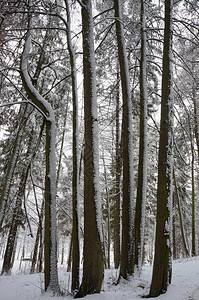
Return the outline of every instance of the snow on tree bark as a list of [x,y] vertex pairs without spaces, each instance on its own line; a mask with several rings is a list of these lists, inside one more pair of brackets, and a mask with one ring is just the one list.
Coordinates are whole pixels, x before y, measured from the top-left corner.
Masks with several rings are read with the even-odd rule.
[[19,226],[21,222],[22,214],[22,206],[23,198],[25,191],[25,187],[28,175],[28,172],[31,160],[33,156],[33,151],[34,147],[33,140],[33,134],[31,134],[30,137],[28,146],[26,154],[25,162],[26,162],[21,172],[21,177],[18,189],[16,194],[16,198],[15,207],[13,212],[11,224],[7,241],[6,249],[5,251],[3,263],[2,270],[1,274],[10,275],[12,266],[12,260],[14,248],[14,246],[16,243],[17,235],[17,231]]
[[146,28],[145,11],[145,7],[144,0],[141,0],[141,47],[140,70],[140,134],[139,155],[138,178],[137,194],[135,215],[134,234],[134,247],[133,260],[134,268],[137,268],[139,273],[141,272],[142,257],[143,251],[144,234],[145,214],[146,198],[147,186],[147,152],[148,148],[147,123],[147,91],[146,58]]
[[158,173],[157,204],[156,231],[155,253],[154,260],[153,273],[149,297],[155,297],[166,292],[168,286],[171,281],[172,266],[171,257],[172,240],[171,235],[171,230],[172,226],[171,222],[172,198],[172,186],[173,164],[173,89],[172,84],[173,80],[172,71],[172,18],[173,0],[167,0],[165,3],[165,22],[164,37],[163,60],[162,90],[161,109],[160,139],[159,144]]
[[75,297],[77,298],[82,297],[88,294],[99,293],[101,289],[104,273],[103,244],[102,225],[101,206],[99,184],[99,170],[98,135],[97,97],[96,96],[96,78],[95,59],[93,33],[92,5],[90,0],[82,0],[82,23],[83,45],[83,63],[84,85],[84,117],[85,135],[84,158],[84,246],[83,253],[84,257],[83,270],[83,279],[79,290]]
[[116,31],[118,47],[118,52],[120,68],[122,91],[123,105],[122,128],[122,148],[123,170],[123,191],[122,214],[122,237],[121,258],[120,277],[127,278],[129,274],[133,273],[132,269],[133,227],[133,161],[133,144],[132,121],[132,107],[130,85],[129,69],[126,50],[124,37],[124,33],[122,21],[122,16],[121,7],[122,5],[120,0],[115,0],[114,4],[116,23]]
[[115,191],[114,215],[114,256],[115,268],[118,268],[120,263],[120,210],[121,200],[120,202],[121,196],[121,188],[120,184],[121,180],[121,162],[120,133],[120,118],[119,113],[120,107],[120,98],[119,79],[120,75],[119,74],[119,67],[118,65],[117,78],[117,82],[116,103],[116,156],[115,160],[116,166],[115,172],[116,172],[115,178],[116,182]]
[[9,195],[10,187],[11,182],[16,163],[17,158],[19,153],[19,149],[22,137],[23,128],[27,121],[27,115],[28,117],[30,111],[30,107],[27,105],[24,109],[20,109],[19,114],[22,114],[21,120],[19,125],[14,144],[12,152],[10,158],[4,181],[2,190],[0,198],[0,228],[1,228],[3,223],[6,206],[7,200]]
[[80,253],[80,238],[79,233],[80,235],[79,216],[79,138],[78,115],[78,99],[77,80],[76,63],[75,52],[72,43],[70,24],[71,23],[70,16],[69,5],[67,0],[65,0],[65,4],[67,13],[67,40],[71,66],[72,86],[73,108],[73,178],[72,187],[73,209],[73,218],[72,241],[72,291],[78,290],[79,286],[79,275]]
[[59,293],[59,288],[57,268],[57,260],[56,237],[56,169],[55,146],[55,119],[54,112],[50,104],[42,97],[38,91],[33,85],[31,81],[30,77],[28,73],[28,60],[31,44],[31,18],[30,16],[29,28],[27,34],[23,51],[21,59],[20,72],[23,85],[29,97],[32,101],[43,113],[46,117],[46,165],[45,188],[45,229],[44,252],[45,258],[44,262],[45,284],[45,289],[53,292],[54,293]]
[[[180,198],[177,186],[176,178],[175,177],[175,172],[173,168],[173,180],[175,191],[175,195],[177,203],[179,218],[180,224],[180,228],[182,237],[182,241],[184,246],[184,250],[186,254],[187,258],[189,255],[189,247],[188,245],[184,227],[183,218],[181,207]],[[173,251],[173,257],[174,255],[174,249]],[[174,237],[173,235],[173,239],[174,241]],[[174,236],[174,233],[173,234]],[[173,246],[174,248],[174,245]]]

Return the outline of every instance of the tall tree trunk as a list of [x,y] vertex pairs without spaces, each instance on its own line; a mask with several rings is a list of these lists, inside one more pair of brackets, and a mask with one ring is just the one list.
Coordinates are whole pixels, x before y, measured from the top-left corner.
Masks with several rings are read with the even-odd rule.
[[[107,228],[106,233],[107,231],[107,235],[104,234],[104,232],[103,232],[103,236],[106,236],[102,239],[105,241],[104,245],[105,251],[104,251],[106,255],[105,260],[105,267],[110,268],[110,248],[111,240],[110,223],[110,205],[108,189],[108,184],[106,168],[104,156],[103,154],[104,175],[105,192],[106,206],[106,214],[107,214],[106,218]],[[107,244],[107,247],[105,247],[105,244]]]
[[192,156],[191,161],[191,173],[192,191],[192,256],[194,256],[196,255],[195,242],[195,186],[194,169],[194,150],[192,134],[191,135],[191,152]]
[[52,120],[46,122],[46,166],[45,189],[45,222],[44,245],[44,264],[45,286],[45,291],[51,290],[55,293],[59,293],[59,288],[57,268],[57,256],[56,233],[56,177],[55,154],[55,121],[53,116]]
[[37,272],[40,273],[42,272],[43,266],[43,250],[44,246],[43,243],[44,245],[43,240],[43,230],[40,231],[39,244],[39,250],[38,257],[37,268]]
[[56,189],[58,186],[60,175],[62,163],[62,159],[64,150],[64,145],[66,129],[66,124],[68,113],[68,109],[69,103],[68,105],[69,100],[67,98],[67,101],[65,113],[63,125],[63,130],[61,139],[61,143],[59,155],[57,169],[56,185]]
[[[194,133],[196,140],[197,149],[198,153],[198,160],[199,158],[199,101],[197,97],[196,96],[196,92],[197,88],[196,86],[196,82],[194,82],[193,85],[192,91],[193,97],[194,113]],[[194,70],[193,71],[194,73]]]
[[115,193],[114,214],[114,258],[115,268],[118,268],[120,263],[120,201],[121,193],[120,189],[121,175],[121,156],[120,151],[121,153],[120,145],[121,147],[120,140],[120,129],[119,112],[120,108],[119,106],[120,102],[119,91],[120,93],[119,86],[119,70],[117,73],[117,82],[116,103],[116,153],[115,157],[116,156],[115,160],[116,166],[115,171],[116,169],[116,182]]
[[144,0],[141,0],[141,48],[140,71],[140,131],[139,154],[138,179],[137,194],[135,215],[134,234],[134,255],[133,259],[134,269],[137,268],[139,273],[141,272],[141,268],[143,252],[144,236],[145,212],[146,203],[147,183],[147,150],[148,146],[147,125],[147,95],[146,60],[146,34],[145,7]]
[[73,210],[73,219],[72,240],[73,238],[72,245],[73,245],[72,250],[72,292],[79,290],[79,281],[80,247],[80,239],[79,234],[80,236],[79,215],[79,138],[78,115],[78,97],[77,82],[76,65],[75,52],[72,44],[71,33],[70,24],[71,26],[69,5],[67,0],[65,0],[65,4],[67,13],[67,22],[68,26],[67,31],[67,40],[70,59],[71,68],[72,84],[73,111],[73,169],[72,188]]
[[101,289],[104,273],[103,244],[102,225],[101,206],[99,186],[99,165],[98,132],[97,100],[96,93],[96,78],[95,59],[93,33],[93,24],[91,0],[82,0],[82,23],[83,45],[83,63],[84,85],[84,103],[85,137],[84,160],[84,246],[83,253],[84,257],[83,266],[83,276],[82,283],[78,292],[75,297],[77,298],[82,297],[88,294],[99,293]]
[[45,118],[46,122],[46,165],[45,188],[45,227],[44,250],[44,257],[45,289],[53,292],[54,293],[60,293],[59,288],[57,268],[57,261],[56,238],[56,177],[55,142],[55,119],[54,112],[50,104],[40,95],[38,91],[33,85],[31,81],[30,77],[28,73],[28,59],[30,50],[31,42],[31,18],[30,16],[29,28],[27,34],[24,48],[21,59],[21,77],[23,85],[29,97],[36,107]]
[[171,281],[172,264],[171,259],[171,224],[172,216],[171,218],[172,200],[172,188],[173,162],[172,158],[173,150],[173,110],[172,65],[172,20],[173,0],[165,0],[165,22],[164,37],[163,60],[162,90],[161,111],[160,137],[159,146],[158,169],[157,205],[156,232],[155,253],[152,279],[149,297],[155,297],[166,292],[168,286]]
[[132,120],[132,103],[131,98],[130,83],[129,70],[126,50],[124,37],[124,33],[122,21],[122,15],[121,8],[122,4],[120,0],[114,0],[114,4],[116,24],[116,31],[118,47],[118,52],[120,69],[122,90],[123,105],[122,128],[122,147],[123,169],[123,192],[122,215],[122,241],[121,256],[120,277],[127,278],[129,274],[133,274],[132,265],[132,258],[133,236],[133,218],[132,214],[133,208],[133,147]]
[[173,209],[172,224],[172,230],[173,246],[173,259],[175,260],[177,257],[176,239],[176,216],[175,212],[176,208],[176,195],[177,194],[173,193]]
[[[194,199],[195,201],[194,184],[194,151],[193,146],[191,143],[192,157],[192,255],[196,255],[195,246],[195,206]],[[199,102],[197,97],[196,96],[196,88],[194,83],[193,88],[193,95],[194,113],[194,133],[196,141],[198,156],[198,162],[199,160]]]
[[73,239],[72,234],[74,233],[71,233],[70,245],[69,250],[67,262],[67,272],[70,272],[71,271],[72,257],[72,247],[73,247],[72,243]]

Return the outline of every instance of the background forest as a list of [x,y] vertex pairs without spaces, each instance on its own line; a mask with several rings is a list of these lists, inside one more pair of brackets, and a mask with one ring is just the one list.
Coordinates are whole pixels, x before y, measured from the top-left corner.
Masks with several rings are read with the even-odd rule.
[[[0,201],[0,257],[2,261],[1,275],[10,275],[15,261],[20,261],[19,268],[26,262],[30,273],[45,272],[45,290],[51,290],[55,294],[59,294],[57,263],[64,264],[67,271],[72,271],[71,292],[76,298],[101,291],[104,269],[119,268],[118,285],[121,278],[127,279],[134,274],[141,274],[142,264],[155,263],[149,296],[154,297],[166,291],[171,279],[172,259],[198,255],[198,241],[199,209],[198,205],[199,159],[199,37],[199,5],[197,0],[137,0],[133,1],[47,0],[0,0]],[[83,266],[83,275],[80,279],[80,270]]]

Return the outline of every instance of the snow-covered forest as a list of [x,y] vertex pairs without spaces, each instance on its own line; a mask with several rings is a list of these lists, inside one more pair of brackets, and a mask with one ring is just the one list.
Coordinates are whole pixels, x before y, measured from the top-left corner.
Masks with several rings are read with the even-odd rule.
[[[197,299],[197,279],[199,220],[199,47],[199,4],[197,0],[112,0],[14,0],[10,1],[0,0],[0,269],[0,290],[5,300],[28,299],[29,295],[23,287],[32,281],[36,288],[30,288],[30,299],[38,298],[40,294],[45,300],[50,296],[72,298],[92,297],[96,299],[129,299],[143,296],[151,298],[171,299]],[[187,295],[183,298],[178,294],[175,284]],[[183,287],[186,276],[190,283]],[[14,280],[13,292],[8,291]]]

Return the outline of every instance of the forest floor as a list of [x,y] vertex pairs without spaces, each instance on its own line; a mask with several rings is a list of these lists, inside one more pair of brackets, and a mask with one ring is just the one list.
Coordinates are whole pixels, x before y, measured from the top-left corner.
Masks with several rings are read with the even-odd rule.
[[[38,274],[28,275],[29,267],[27,262],[22,262],[20,272],[16,262],[11,276],[0,276],[0,300],[58,300],[65,299],[69,300],[73,299],[71,295],[68,292],[70,284],[70,273],[65,272],[63,266],[59,266],[59,278],[61,289],[66,292],[64,297],[54,297],[53,299],[49,293],[42,293],[44,282],[43,274]],[[99,294],[84,297],[85,300],[135,300],[142,299],[143,296],[148,294],[151,280],[152,267],[148,265],[144,265],[142,274],[140,278],[132,278],[128,281],[121,281],[119,285],[115,285],[117,277],[117,271],[113,269],[106,270],[105,277],[102,288],[102,292]],[[152,298],[150,299],[171,300],[199,300],[199,257],[195,257],[193,258],[180,260],[173,263],[173,274],[172,283],[169,287],[167,293],[156,298]],[[0,260],[0,268],[2,262]]]

